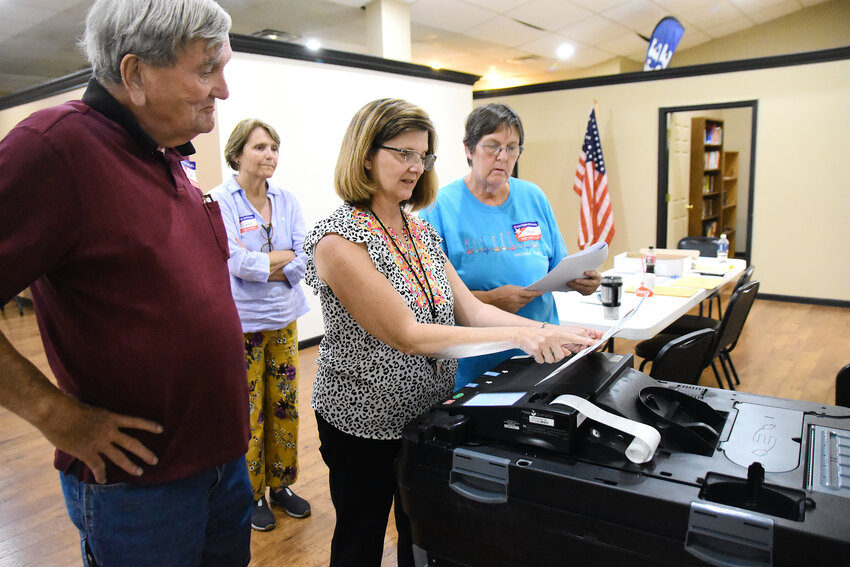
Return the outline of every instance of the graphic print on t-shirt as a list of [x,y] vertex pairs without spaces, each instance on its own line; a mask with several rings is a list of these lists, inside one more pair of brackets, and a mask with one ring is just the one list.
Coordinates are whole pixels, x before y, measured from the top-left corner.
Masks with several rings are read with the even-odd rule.
[[541,230],[537,222],[525,222],[512,225],[513,232],[502,231],[495,233],[480,234],[476,235],[468,234],[463,234],[465,250],[467,255],[496,253],[521,251],[520,254],[527,254],[527,249],[535,249],[539,247],[538,242],[541,238]]

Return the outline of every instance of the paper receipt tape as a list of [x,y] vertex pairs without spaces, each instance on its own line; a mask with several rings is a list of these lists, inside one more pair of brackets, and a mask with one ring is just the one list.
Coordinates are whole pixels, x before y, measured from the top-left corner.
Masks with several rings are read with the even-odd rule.
[[569,394],[565,394],[558,397],[550,403],[564,405],[574,408],[582,414],[593,421],[604,424],[634,437],[632,441],[625,451],[627,458],[632,462],[640,464],[651,460],[660,442],[661,437],[658,431],[653,427],[609,413],[585,399]]

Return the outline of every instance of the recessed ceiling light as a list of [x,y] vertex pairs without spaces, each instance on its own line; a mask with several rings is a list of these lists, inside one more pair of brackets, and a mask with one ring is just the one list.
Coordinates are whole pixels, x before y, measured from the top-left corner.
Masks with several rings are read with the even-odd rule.
[[557,57],[562,60],[570,58],[575,52],[575,48],[570,44],[564,43],[559,46],[556,51]]
[[315,39],[309,39],[306,43],[305,45],[308,50],[313,51],[318,51],[322,46],[319,40]]

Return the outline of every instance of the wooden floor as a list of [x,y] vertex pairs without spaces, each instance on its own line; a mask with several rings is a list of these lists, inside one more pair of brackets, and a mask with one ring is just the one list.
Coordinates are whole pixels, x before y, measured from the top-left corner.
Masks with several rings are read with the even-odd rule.
[[[839,369],[850,361],[846,337],[850,336],[850,309],[756,300],[733,358],[741,378],[740,391],[833,404],[835,375]],[[52,467],[52,447],[32,426],[0,407],[0,567],[80,565],[78,537],[66,514],[56,472]],[[301,389],[300,478],[293,488],[312,503],[312,515],[305,519],[294,519],[277,509],[278,527],[269,533],[252,532],[252,566],[317,567],[327,565],[334,522],[334,514],[327,489],[327,471],[318,452],[318,440],[313,412],[308,408],[317,347],[312,347],[301,352]],[[0,317],[0,328],[19,350],[50,376],[31,306],[21,318],[12,303]],[[385,542],[384,567],[395,567],[395,530],[390,525]],[[633,352],[634,342],[617,339],[615,351],[623,353]],[[702,376],[702,385],[717,386],[709,368]]]

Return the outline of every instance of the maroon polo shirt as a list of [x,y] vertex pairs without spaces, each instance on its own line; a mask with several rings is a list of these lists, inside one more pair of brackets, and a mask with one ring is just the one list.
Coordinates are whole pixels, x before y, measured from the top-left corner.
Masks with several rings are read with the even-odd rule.
[[[0,303],[31,284],[37,318],[47,357],[61,389],[87,404],[156,421],[165,427],[162,435],[129,430],[160,458],[158,466],[143,465],[146,473],[137,479],[108,463],[108,483],[130,480],[146,484],[178,479],[245,454],[249,435],[246,367],[240,324],[230,291],[225,230],[216,203],[204,205],[202,192],[189,181],[180,162],[194,150],[190,144],[162,152],[132,117],[101,85],[92,79],[82,99],[34,113],[14,128],[0,144]],[[73,457],[57,450],[55,464],[60,471],[76,470],[83,480],[94,481],[87,467],[74,468]]]

